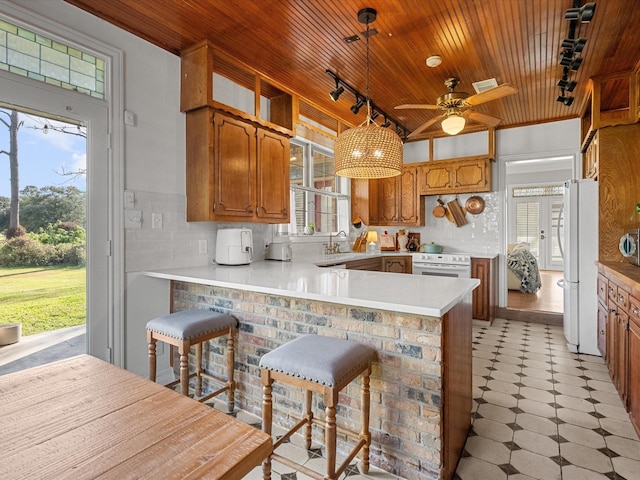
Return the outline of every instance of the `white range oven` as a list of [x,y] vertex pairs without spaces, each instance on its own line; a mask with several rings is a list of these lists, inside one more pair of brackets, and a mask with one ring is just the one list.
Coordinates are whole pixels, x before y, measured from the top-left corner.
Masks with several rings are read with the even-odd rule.
[[421,253],[412,255],[412,273],[418,275],[426,275],[465,278],[471,278],[471,256],[463,254],[435,254]]

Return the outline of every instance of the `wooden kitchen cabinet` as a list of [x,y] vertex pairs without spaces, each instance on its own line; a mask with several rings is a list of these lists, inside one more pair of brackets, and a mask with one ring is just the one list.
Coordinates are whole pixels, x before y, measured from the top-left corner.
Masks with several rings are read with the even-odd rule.
[[628,374],[628,408],[631,420],[636,430],[640,435],[640,313],[640,302],[634,296],[632,302],[629,325],[628,352],[629,363]]
[[471,277],[480,280],[480,285],[472,292],[472,306],[473,318],[492,322],[495,317],[496,304],[497,266],[497,257],[492,258],[471,258]]
[[352,180],[352,190],[351,205],[353,218],[360,217],[365,224],[372,226],[419,226],[424,225],[425,216],[424,203],[417,192],[418,168],[411,166],[405,166],[400,176],[369,180],[357,179]]
[[420,195],[432,195],[486,192],[491,191],[491,160],[487,158],[469,158],[471,159],[448,160],[442,160],[426,162],[419,165],[418,191]]
[[349,261],[344,264],[347,269],[357,270],[380,271],[382,270],[382,257],[377,256],[369,258]]
[[597,343],[598,349],[608,365],[607,333],[608,315],[609,315],[608,306],[608,279],[602,274],[598,274],[597,284],[598,306],[598,330]]
[[[608,307],[606,334],[606,358],[612,380],[629,415],[636,432],[640,435],[640,268],[629,263],[607,262],[599,262],[598,267],[599,274],[598,283],[599,308],[603,310],[602,290],[606,288]],[[599,323],[602,314],[599,309]]]
[[383,256],[382,263],[382,271],[387,272],[412,274],[412,257],[409,255],[403,255],[401,256]]
[[287,223],[289,219],[289,138],[246,121],[208,107],[204,107],[186,112],[187,122],[187,221],[213,221],[277,223]]

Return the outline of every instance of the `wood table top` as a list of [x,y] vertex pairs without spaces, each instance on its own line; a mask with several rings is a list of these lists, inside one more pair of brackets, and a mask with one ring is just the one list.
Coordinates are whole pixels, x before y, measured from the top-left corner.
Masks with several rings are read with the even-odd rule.
[[242,478],[272,452],[272,440],[267,434],[223,413],[155,383],[88,355],[82,355],[65,360],[6,375],[0,378],[0,478],[15,479],[123,479],[162,478],[235,480]]

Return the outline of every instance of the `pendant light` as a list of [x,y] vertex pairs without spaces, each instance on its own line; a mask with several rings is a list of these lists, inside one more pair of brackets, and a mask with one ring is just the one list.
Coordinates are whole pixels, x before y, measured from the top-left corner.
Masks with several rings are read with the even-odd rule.
[[369,24],[375,21],[377,14],[376,10],[371,8],[364,8],[358,12],[358,20],[366,25],[366,101],[367,113],[366,120],[359,126],[348,130],[340,134],[334,146],[335,173],[340,176],[354,178],[384,178],[400,175],[402,168],[403,160],[402,156],[403,152],[402,142],[399,136],[392,130],[378,126],[371,118],[369,87],[370,56],[369,51]]

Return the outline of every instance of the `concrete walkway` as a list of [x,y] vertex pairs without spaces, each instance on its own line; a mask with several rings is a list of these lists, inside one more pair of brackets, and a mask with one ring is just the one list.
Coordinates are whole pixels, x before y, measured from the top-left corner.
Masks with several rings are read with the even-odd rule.
[[81,354],[86,353],[86,325],[80,325],[50,332],[46,332],[34,335],[24,336],[17,343],[0,347],[0,375],[7,374]]

